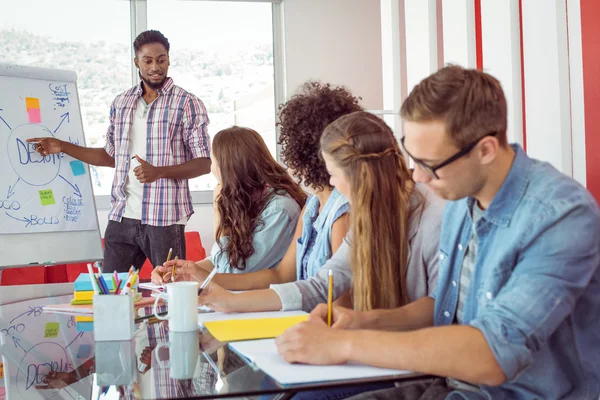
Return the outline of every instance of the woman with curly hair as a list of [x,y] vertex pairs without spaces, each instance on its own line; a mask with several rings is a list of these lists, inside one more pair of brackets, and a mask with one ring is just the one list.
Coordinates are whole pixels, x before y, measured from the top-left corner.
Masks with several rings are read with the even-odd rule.
[[[196,264],[198,268],[209,271],[216,267],[219,272],[241,273],[276,267],[283,257],[290,242],[294,236],[294,229],[307,196],[299,186],[276,161],[271,155],[261,136],[252,129],[235,126],[217,133],[213,139],[211,169],[219,183],[215,191],[214,207],[215,213],[215,235],[216,241],[210,256]],[[162,276],[156,268],[152,275],[153,282],[160,283],[170,280],[170,276]]]
[[[282,149],[282,158],[292,174],[311,194],[302,213],[302,217],[297,223],[295,238],[291,243],[284,257],[277,267],[241,276],[230,274],[217,274],[212,281],[227,289],[236,290],[266,289],[271,285],[307,279],[315,275],[320,268],[340,247],[348,231],[348,217],[349,205],[347,199],[331,186],[325,165],[319,154],[319,143],[322,132],[327,125],[340,117],[362,109],[358,104],[359,100],[344,88],[315,82],[308,82],[302,86],[301,91],[295,95],[285,104],[279,107],[278,124]],[[165,264],[162,270],[168,273],[172,265],[176,265],[177,275],[201,281],[208,275],[197,264],[187,261],[175,260]],[[289,291],[281,294],[281,299],[276,298],[274,302],[297,303],[301,301],[301,294]],[[244,302],[243,296],[236,298],[240,302],[232,305],[232,312]]]

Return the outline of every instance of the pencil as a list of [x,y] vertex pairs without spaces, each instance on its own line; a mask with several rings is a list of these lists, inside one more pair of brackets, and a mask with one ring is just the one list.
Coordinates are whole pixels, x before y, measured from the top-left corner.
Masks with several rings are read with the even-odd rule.
[[332,324],[332,311],[333,289],[333,274],[331,269],[329,269],[328,278],[329,276],[328,299],[328,306],[327,323],[330,328]]
[[172,248],[170,248],[166,259],[166,262],[170,261],[170,260],[172,253]]
[[[172,271],[171,281],[174,282],[175,280],[175,264],[173,264]],[[178,256],[175,256],[174,260],[177,260],[178,258]]]

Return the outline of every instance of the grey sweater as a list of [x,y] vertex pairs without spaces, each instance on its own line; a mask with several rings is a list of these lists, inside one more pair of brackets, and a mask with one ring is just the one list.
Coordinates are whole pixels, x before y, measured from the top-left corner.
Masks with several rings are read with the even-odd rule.
[[[407,289],[409,301],[411,302],[428,295],[434,291],[437,279],[439,238],[444,206],[444,201],[438,197],[424,185],[417,184],[416,188],[425,196],[425,203],[421,213],[411,218],[409,228],[409,248],[407,274]],[[328,271],[332,269],[334,280],[333,300],[338,298],[352,287],[352,275],[350,261],[350,253],[351,239],[347,237],[337,251],[320,269],[315,276],[305,280],[269,286],[280,296],[283,311],[300,309],[310,313],[317,304],[327,302],[328,290]]]

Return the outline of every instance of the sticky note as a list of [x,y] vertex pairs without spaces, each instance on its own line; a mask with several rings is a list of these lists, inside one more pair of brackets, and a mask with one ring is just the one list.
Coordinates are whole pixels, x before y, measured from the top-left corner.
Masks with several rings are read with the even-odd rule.
[[0,361],[0,378],[1,380],[4,376],[3,364]]
[[91,354],[92,347],[88,344],[81,344],[78,351],[77,356],[78,359],[83,359],[88,358]]
[[215,339],[223,342],[232,341],[274,338],[280,335],[289,328],[297,324],[308,320],[308,315],[303,315],[299,316],[274,318],[248,319],[240,320],[224,320],[220,321],[204,322],[204,326],[208,329]]
[[59,330],[60,326],[60,323],[56,322],[48,322],[50,323],[46,323],[45,333],[44,334],[44,338],[56,338],[58,335]]
[[41,201],[42,206],[52,205],[56,204],[53,194],[52,189],[48,189],[44,190],[40,190],[39,192],[39,196]]
[[84,175],[86,172],[84,164],[80,161],[79,160],[75,160],[70,162],[70,166],[74,176]]
[[40,105],[39,98],[26,97],[25,102],[26,100],[26,105],[27,111],[32,108],[40,110]]
[[32,123],[41,123],[41,116],[40,109],[38,108],[31,108],[29,109],[28,110],[28,114],[29,122]]

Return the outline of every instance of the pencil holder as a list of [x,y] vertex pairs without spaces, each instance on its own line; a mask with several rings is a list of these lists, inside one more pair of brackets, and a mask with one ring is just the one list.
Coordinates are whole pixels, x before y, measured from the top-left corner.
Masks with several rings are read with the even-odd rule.
[[135,370],[136,356],[135,354],[133,340],[126,341],[112,341],[96,342],[95,347],[95,370],[99,386],[122,385],[128,385],[132,383],[136,374]]
[[133,338],[135,330],[134,325],[134,318],[133,297],[130,295],[93,295],[93,315],[94,341],[118,341],[129,340]]

